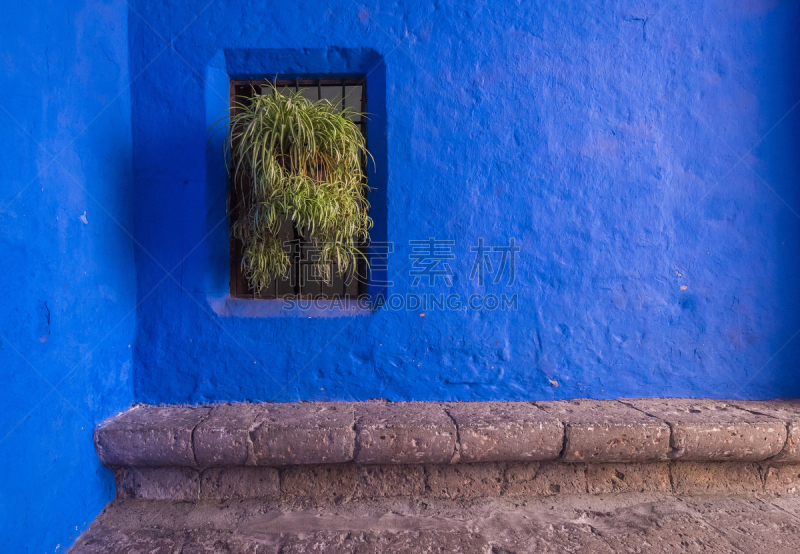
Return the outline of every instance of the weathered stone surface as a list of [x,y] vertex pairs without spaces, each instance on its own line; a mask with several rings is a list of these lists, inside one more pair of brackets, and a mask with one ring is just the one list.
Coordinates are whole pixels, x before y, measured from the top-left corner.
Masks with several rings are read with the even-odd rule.
[[506,471],[506,489],[505,494],[512,497],[529,497],[563,495],[580,495],[586,493],[586,465],[580,464],[553,462],[521,462],[508,464]]
[[116,489],[118,498],[132,498],[150,500],[194,501],[199,498],[200,483],[199,474],[196,470],[184,467],[128,467],[115,470]]
[[288,497],[333,500],[347,500],[369,498],[408,497],[422,495],[425,489],[425,475],[423,467],[419,465],[405,466],[395,466],[389,465],[379,466],[348,464],[333,464],[329,465],[299,466],[288,467],[281,470],[281,492]]
[[771,462],[782,462],[793,463],[800,462],[800,400],[792,400],[788,401],[737,401],[732,403],[739,408],[771,417],[783,422],[787,428],[787,438],[783,448],[777,455],[770,459]]
[[603,510],[607,513],[593,514],[589,519],[593,528],[597,529],[604,541],[609,544],[615,553],[640,553],[667,554],[690,553],[741,554],[738,550],[711,525],[704,521],[683,504],[669,499],[660,499],[652,502],[637,503],[632,506]]
[[[594,531],[590,526],[579,521],[585,516],[577,513],[571,520],[550,517],[545,513],[534,514],[506,512],[493,514],[478,525],[478,529],[485,535],[492,545],[492,550],[486,554],[527,554],[531,553],[564,554],[617,554]],[[523,501],[523,505],[529,504]]]
[[183,553],[184,535],[170,530],[144,528],[125,532],[121,532],[112,528],[96,528],[93,533],[82,535],[69,551],[73,554],[105,554],[114,553],[137,554],[170,554]]
[[765,476],[765,491],[770,494],[787,494],[794,495],[800,493],[800,465],[782,465],[775,467],[768,467],[763,469]]
[[[488,498],[472,501],[429,498],[411,502],[405,499],[387,499],[364,502],[282,502],[266,499],[244,499],[231,502],[160,502],[136,500],[115,501],[103,511],[70,551],[77,554],[106,552],[191,554],[305,552],[452,552],[477,544],[478,552],[500,554],[536,552],[586,554],[633,553],[684,553],[766,552],[778,554],[797,552],[800,529],[795,515],[800,509],[800,496],[772,497],[767,501],[750,498],[710,496],[679,499],[662,493],[630,494],[612,496],[560,496],[533,498]],[[470,541],[454,542],[455,535],[464,535]],[[522,465],[538,466],[537,461]]]
[[193,528],[185,530],[185,541],[181,549],[174,553],[187,554],[276,554],[279,550],[275,540],[261,540],[256,537],[240,537],[234,531],[206,528]]
[[671,493],[670,471],[668,462],[650,463],[626,464],[622,463],[610,464],[587,464],[587,471],[588,493],[593,494],[632,493],[654,492],[663,493]]
[[279,551],[283,554],[304,554],[310,552],[323,552],[327,554],[366,554],[370,553],[405,554],[412,552],[432,552],[478,554],[484,554],[492,550],[485,538],[466,529],[460,530],[437,530],[388,532],[336,532],[328,531],[318,532],[311,535],[293,535],[285,539]]
[[278,470],[274,468],[264,467],[241,467],[209,468],[203,471],[200,477],[200,499],[268,498],[274,498],[280,495],[280,482]]
[[711,400],[673,399],[641,399],[625,401],[633,406],[668,423],[672,429],[670,458],[689,461],[720,461],[724,460],[747,461],[761,461],[776,455],[783,449],[787,437],[786,425],[771,417],[742,410],[727,402]]
[[348,403],[319,402],[309,403],[261,404],[255,427],[250,434],[254,452],[254,457],[258,465],[273,465],[339,463],[352,461],[355,437],[353,405]]
[[193,434],[193,442],[196,460],[201,467],[250,464],[254,463],[252,448],[249,434],[255,425],[255,420],[264,405],[240,403],[214,405],[208,417],[197,426]]
[[[99,425],[94,438],[100,459],[106,466],[183,467],[218,467],[248,465],[277,466],[282,465],[356,462],[374,464],[439,463],[540,460],[553,459],[562,445],[564,462],[622,463],[671,459],[691,461],[764,461],[787,463],[800,460],[800,402],[740,402],[736,404],[709,400],[657,399],[614,401],[576,400],[533,404],[516,402],[450,403],[366,403],[222,404],[211,406],[139,406]],[[671,444],[665,439],[671,427]],[[562,422],[564,439],[560,439]]]
[[565,426],[565,441],[563,460],[569,462],[634,462],[666,460],[669,447],[669,428],[664,422],[616,401],[602,401],[582,399],[578,400],[537,403],[541,408],[561,420]]
[[366,498],[414,497],[422,495],[425,490],[425,474],[422,466],[417,465],[409,466],[387,465],[360,465],[359,470],[359,479],[356,491],[356,498]]
[[355,497],[360,477],[358,467],[353,464],[328,464],[322,465],[290,466],[280,470],[280,482],[282,494],[289,497],[316,498],[323,500],[347,500]]
[[443,405],[435,403],[401,402],[395,403],[379,402],[356,403],[356,442],[355,459],[356,463],[377,464],[451,463],[455,454],[456,438],[456,426],[444,410]]
[[529,461],[554,460],[558,458],[563,447],[563,427],[560,420],[530,403],[524,402],[462,402],[445,404],[445,409],[455,422],[458,430],[458,462]]
[[737,494],[758,493],[763,491],[763,485],[759,467],[753,463],[727,462],[672,462],[671,471],[674,493],[680,495],[723,494]]
[[95,444],[99,459],[105,466],[182,466],[197,467],[192,446],[192,431],[210,412],[209,407],[197,406],[138,406],[101,423],[95,431]]
[[793,553],[800,552],[800,523],[796,517],[787,513],[768,503],[755,499],[716,497],[712,499],[706,498],[688,498],[684,500],[685,504],[741,551],[753,553],[763,552],[780,553]]
[[500,496],[503,492],[505,480],[505,468],[503,464],[493,463],[476,463],[472,464],[442,465],[431,465],[425,467],[426,473],[428,494],[436,498],[455,499],[462,499],[496,497]]

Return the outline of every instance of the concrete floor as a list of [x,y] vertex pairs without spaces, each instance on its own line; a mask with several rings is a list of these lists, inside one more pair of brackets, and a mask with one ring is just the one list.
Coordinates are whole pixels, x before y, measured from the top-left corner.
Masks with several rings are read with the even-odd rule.
[[617,495],[602,497],[557,497],[514,502],[502,499],[465,501],[395,500],[351,502],[336,505],[307,502],[234,501],[199,503],[129,500],[111,503],[70,551],[74,553],[125,552],[147,554],[345,552],[374,553],[427,552],[513,553],[542,552],[596,553],[695,552],[800,553],[800,497],[684,497],[645,495]]

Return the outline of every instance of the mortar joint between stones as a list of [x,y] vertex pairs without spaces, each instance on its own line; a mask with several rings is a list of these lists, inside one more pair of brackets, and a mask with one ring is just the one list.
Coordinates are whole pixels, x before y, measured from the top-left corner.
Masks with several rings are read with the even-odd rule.
[[455,419],[446,407],[442,407],[444,412],[452,422],[456,430],[456,434],[454,442],[454,448],[453,453],[451,457],[450,463],[453,464],[458,462],[460,458],[461,441],[460,434],[460,430],[457,422]]
[[210,418],[214,408],[210,408],[207,412],[193,427],[191,431],[190,438],[190,444],[192,456],[196,468],[200,467],[196,454],[195,433],[198,427],[209,418]]

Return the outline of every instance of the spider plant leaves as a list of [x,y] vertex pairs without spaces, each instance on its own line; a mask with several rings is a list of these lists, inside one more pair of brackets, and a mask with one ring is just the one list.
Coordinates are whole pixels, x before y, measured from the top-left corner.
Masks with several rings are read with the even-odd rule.
[[351,118],[357,114],[349,108],[342,109],[326,100],[311,102],[298,92],[282,94],[271,84],[272,91],[234,103],[227,121],[230,130],[225,148],[236,198],[242,201],[231,232],[243,243],[242,269],[252,288],[260,290],[276,277],[286,276],[291,263],[278,238],[284,219],[289,218],[319,253],[316,272],[329,280],[333,264],[339,273],[345,273],[362,253],[357,246],[360,241],[367,241],[373,223],[368,214],[367,187],[361,159],[371,159],[363,136]]

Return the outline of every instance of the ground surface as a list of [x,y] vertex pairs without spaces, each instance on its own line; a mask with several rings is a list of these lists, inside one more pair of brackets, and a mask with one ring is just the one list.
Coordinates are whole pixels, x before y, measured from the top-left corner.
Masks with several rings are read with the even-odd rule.
[[197,503],[131,500],[112,502],[72,548],[71,553],[123,552],[128,553],[272,553],[317,552],[326,553],[447,552],[492,553],[562,552],[579,553],[697,552],[800,553],[800,497],[685,497],[645,495],[617,495],[605,497],[551,498],[517,502],[497,499],[466,502],[403,500],[329,504],[246,501]]

